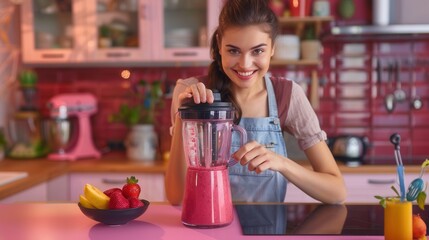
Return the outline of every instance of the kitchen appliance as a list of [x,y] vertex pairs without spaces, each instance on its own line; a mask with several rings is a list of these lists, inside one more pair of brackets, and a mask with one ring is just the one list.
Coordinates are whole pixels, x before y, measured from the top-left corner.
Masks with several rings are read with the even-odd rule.
[[220,93],[214,92],[215,101],[211,104],[205,103],[196,104],[192,103],[186,103],[179,108],[180,116],[182,120],[184,151],[188,166],[186,175],[185,190],[182,209],[182,222],[185,226],[194,227],[211,228],[225,226],[231,223],[233,219],[233,211],[228,172],[228,166],[230,161],[230,152],[232,133],[233,129],[241,134],[241,145],[247,141],[247,135],[245,129],[233,124],[233,120],[235,111],[231,103],[221,101]]
[[[55,152],[48,155],[48,158],[52,160],[74,160],[82,158],[98,158],[102,155],[94,146],[91,133],[90,116],[94,114],[97,110],[97,104],[96,99],[93,95],[86,93],[74,93],[70,94],[62,94],[55,96],[48,101],[48,106],[52,120],[49,129],[50,135],[54,144]],[[75,136],[73,136],[72,131],[74,129]],[[72,121],[74,117],[76,121]]]
[[328,138],[328,145],[331,150],[333,155],[335,159],[344,162],[348,166],[358,166],[363,164],[363,159],[369,146],[369,141],[367,137],[364,137],[352,135],[342,135],[334,137]]
[[48,152],[45,140],[42,134],[42,124],[43,120],[36,106],[37,100],[37,90],[36,85],[37,77],[32,71],[22,71],[19,77],[21,98],[19,109],[9,118],[7,122],[6,135],[8,142],[7,157],[18,159],[35,158],[45,156]]

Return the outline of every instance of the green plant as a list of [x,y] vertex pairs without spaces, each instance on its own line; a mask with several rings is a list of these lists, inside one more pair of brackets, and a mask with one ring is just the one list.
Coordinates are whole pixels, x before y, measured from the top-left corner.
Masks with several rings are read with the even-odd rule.
[[163,106],[162,94],[163,95],[161,83],[160,81],[156,81],[149,83],[144,80],[140,80],[138,83],[132,86],[132,92],[130,95],[129,103],[121,104],[118,112],[114,113],[109,116],[109,122],[114,122],[121,123],[129,127],[138,124],[153,124],[155,121],[155,117],[156,109]]
[[99,28],[99,36],[102,38],[109,38],[110,36],[110,29],[108,25],[101,25]]
[[315,30],[314,26],[309,26],[305,28],[302,36],[302,40],[316,40],[317,38],[316,34],[316,30]]
[[3,149],[5,149],[7,144],[7,142],[4,134],[1,128],[0,129],[0,150]]

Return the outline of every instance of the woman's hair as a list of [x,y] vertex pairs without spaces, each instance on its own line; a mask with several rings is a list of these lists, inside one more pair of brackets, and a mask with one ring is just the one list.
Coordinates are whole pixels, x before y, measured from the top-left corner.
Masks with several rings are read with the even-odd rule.
[[231,91],[231,81],[222,69],[222,63],[221,56],[219,52],[219,46],[223,36],[226,30],[231,27],[243,27],[251,25],[267,24],[267,33],[269,33],[273,44],[278,33],[278,21],[276,16],[268,5],[269,0],[225,0],[225,4],[219,16],[219,24],[212,36],[211,41],[211,57],[213,61],[209,67],[208,80],[208,86],[212,89],[217,89],[221,94],[223,100],[232,102],[237,111],[234,123],[238,124],[242,115],[242,111]]

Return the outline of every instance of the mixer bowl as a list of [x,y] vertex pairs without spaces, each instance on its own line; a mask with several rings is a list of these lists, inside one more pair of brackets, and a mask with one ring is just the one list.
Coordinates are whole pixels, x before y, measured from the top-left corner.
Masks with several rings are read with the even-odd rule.
[[73,136],[74,128],[73,119],[51,119],[44,122],[45,126],[44,127],[44,134],[50,148],[52,152],[61,153],[65,153],[68,148],[73,144],[72,142],[74,138]]

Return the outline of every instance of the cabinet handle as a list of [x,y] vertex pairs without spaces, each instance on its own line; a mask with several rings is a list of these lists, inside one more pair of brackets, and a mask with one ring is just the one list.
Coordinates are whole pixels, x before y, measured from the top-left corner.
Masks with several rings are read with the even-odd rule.
[[129,57],[130,55],[130,53],[107,53],[106,56],[109,57],[115,57],[113,58],[122,57]]
[[197,53],[195,52],[177,52],[173,53],[173,56],[178,57],[194,56],[197,56]]
[[394,184],[396,181],[393,179],[377,180],[379,179],[368,179],[368,183],[371,184]]
[[43,59],[44,58],[51,59],[56,58],[54,59],[60,58],[64,58],[64,54],[58,53],[54,54],[56,53],[50,53],[52,54],[47,53],[49,54],[42,54]]
[[117,179],[102,179],[102,182],[106,184],[125,184],[126,182],[125,180]]

